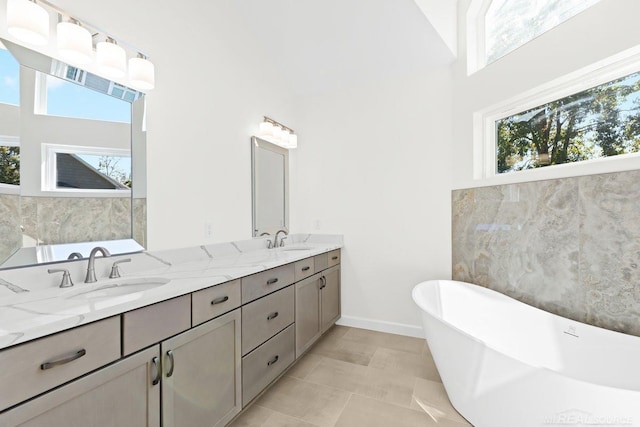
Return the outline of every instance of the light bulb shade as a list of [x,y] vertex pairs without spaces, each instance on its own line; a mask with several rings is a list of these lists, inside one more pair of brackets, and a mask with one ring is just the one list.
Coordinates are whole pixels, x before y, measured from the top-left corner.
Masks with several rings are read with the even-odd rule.
[[154,88],[155,84],[155,69],[154,64],[145,58],[138,57],[129,59],[129,80],[132,86],[135,88],[143,90],[150,90]]
[[275,140],[279,141],[281,139],[282,133],[282,129],[278,126],[274,126],[273,128],[273,132],[272,134]]
[[298,139],[296,134],[291,134],[289,137],[287,148],[294,149],[292,148],[297,148],[297,139]]
[[268,122],[261,122],[260,125],[260,135],[263,136],[269,136],[273,135],[273,131],[274,127],[272,123]]
[[126,74],[126,54],[124,49],[114,43],[106,41],[97,43],[96,49],[96,61],[102,74],[107,77],[112,78],[123,78]]
[[290,131],[287,129],[283,129],[280,138],[280,140],[285,147],[288,144],[290,135]]
[[35,45],[45,45],[48,43],[49,31],[49,14],[43,7],[33,2],[26,0],[7,0],[7,29],[10,34],[23,42]]
[[57,43],[59,55],[65,60],[73,64],[87,64],[91,62],[92,58],[92,37],[89,31],[76,23],[70,22],[61,22],[57,24]]

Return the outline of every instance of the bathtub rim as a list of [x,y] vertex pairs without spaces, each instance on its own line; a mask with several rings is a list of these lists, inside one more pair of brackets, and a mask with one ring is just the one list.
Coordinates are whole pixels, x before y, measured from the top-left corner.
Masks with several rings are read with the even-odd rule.
[[[511,359],[536,369],[543,370],[584,384],[595,385],[613,390],[622,390],[640,394],[640,385],[636,388],[632,388],[621,386],[615,386],[595,381],[591,381],[542,365],[529,363],[504,352],[489,344],[484,340],[471,335],[470,333],[447,321],[438,314],[426,309],[417,296],[420,287],[424,285],[436,283],[438,295],[440,299],[440,287],[443,282],[454,283],[458,286],[466,287],[474,285],[475,289],[490,295],[496,295],[501,299],[505,299],[519,304],[550,317],[565,319],[579,324],[589,328],[592,328],[621,337],[626,340],[640,340],[640,337],[603,328],[560,316],[525,303],[502,293],[482,286],[467,282],[443,279],[434,279],[421,282],[414,286],[412,290],[412,298],[422,312],[438,322],[458,332],[467,338],[495,352],[503,355]],[[422,335],[426,335],[424,329]]]

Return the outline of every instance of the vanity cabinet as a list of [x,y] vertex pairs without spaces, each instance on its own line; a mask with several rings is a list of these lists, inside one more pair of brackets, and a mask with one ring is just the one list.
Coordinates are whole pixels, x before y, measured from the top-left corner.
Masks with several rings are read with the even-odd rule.
[[340,318],[340,277],[339,250],[318,255],[140,308],[0,351],[0,364],[8,368],[0,371],[0,382],[6,392],[0,393],[0,427],[28,426],[109,427],[224,427],[275,380],[329,328]]
[[0,415],[0,427],[12,427],[18,425],[25,427],[114,427],[118,426],[137,427],[160,427],[160,401],[159,368],[160,347],[157,345],[117,362],[8,411]]
[[241,391],[241,311],[237,309],[165,341],[161,345],[163,361],[162,386],[162,427],[206,427],[223,426],[242,410]]
[[296,284],[296,311],[295,315],[296,335],[296,359],[313,345],[318,338],[325,332],[339,319],[341,314],[340,305],[340,266],[336,265],[301,281]]

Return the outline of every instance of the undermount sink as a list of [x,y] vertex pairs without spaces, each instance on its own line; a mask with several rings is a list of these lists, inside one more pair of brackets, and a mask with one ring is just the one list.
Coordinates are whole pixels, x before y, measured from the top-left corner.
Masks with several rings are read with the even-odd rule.
[[[94,289],[86,290],[79,290],[69,297],[71,299],[92,300],[125,295],[148,290],[164,285],[170,282],[170,279],[160,278],[143,278],[139,279],[119,280],[113,283],[103,284]],[[81,287],[82,283],[75,286]]]

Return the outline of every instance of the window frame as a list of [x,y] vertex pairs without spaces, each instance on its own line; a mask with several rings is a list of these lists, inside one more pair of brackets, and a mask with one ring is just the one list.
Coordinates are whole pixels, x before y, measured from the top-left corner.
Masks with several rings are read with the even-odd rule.
[[497,152],[496,121],[571,95],[640,71],[640,46],[638,46],[551,81],[473,114],[473,177],[475,182],[496,183],[512,183],[600,173],[615,172],[640,168],[640,153],[630,153],[614,156],[548,166],[499,174],[497,170]]
[[131,194],[131,189],[97,189],[61,188],[57,187],[57,153],[74,154],[103,155],[125,157],[131,157],[131,150],[125,149],[101,147],[82,146],[42,143],[42,172],[41,191],[44,193],[72,193],[80,195],[111,195],[115,197],[129,197]]

